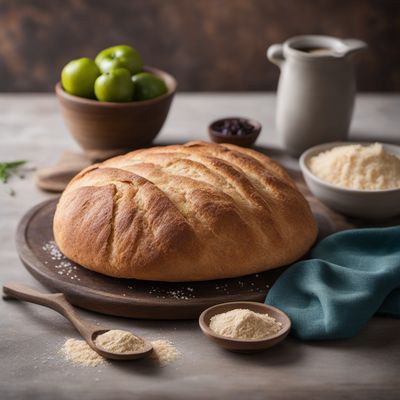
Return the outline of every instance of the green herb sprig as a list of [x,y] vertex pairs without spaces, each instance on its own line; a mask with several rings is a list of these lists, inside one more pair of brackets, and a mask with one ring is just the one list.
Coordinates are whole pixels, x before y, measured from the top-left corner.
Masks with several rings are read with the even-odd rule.
[[[25,177],[22,174],[18,173],[18,169],[22,166],[28,162],[25,160],[17,160],[19,161],[5,162],[0,162],[0,182],[4,184],[6,184],[8,180],[8,178],[12,175],[16,175],[21,178]],[[10,196],[14,196],[15,195],[15,191],[11,188],[6,186],[5,190]]]
[[7,162],[0,162],[0,182],[5,183],[6,183],[8,179],[11,175],[16,173],[19,167],[27,163],[27,161],[25,160],[17,160],[19,161]]

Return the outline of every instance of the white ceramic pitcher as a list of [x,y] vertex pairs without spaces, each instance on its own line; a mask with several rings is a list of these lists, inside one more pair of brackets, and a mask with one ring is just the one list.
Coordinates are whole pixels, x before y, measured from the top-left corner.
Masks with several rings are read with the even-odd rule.
[[366,43],[356,39],[347,39],[343,40],[328,36],[312,35],[295,36],[282,44],[275,44],[269,47],[267,53],[268,59],[282,70],[278,86],[276,124],[283,145],[290,154],[297,156],[310,147],[320,143],[334,141],[344,141],[347,137],[352,117],[355,95],[355,78],[350,55],[356,51],[366,47]]

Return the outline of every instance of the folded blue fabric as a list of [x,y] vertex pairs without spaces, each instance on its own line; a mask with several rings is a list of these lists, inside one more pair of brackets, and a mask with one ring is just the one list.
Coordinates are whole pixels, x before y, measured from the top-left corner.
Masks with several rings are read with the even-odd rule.
[[271,288],[264,302],[275,306],[287,313],[292,322],[292,334],[304,340],[322,340],[346,338],[356,335],[373,315],[379,312],[400,318],[400,226],[386,228],[373,228],[349,230],[334,234],[324,239],[311,251],[310,259],[295,263],[282,274]]

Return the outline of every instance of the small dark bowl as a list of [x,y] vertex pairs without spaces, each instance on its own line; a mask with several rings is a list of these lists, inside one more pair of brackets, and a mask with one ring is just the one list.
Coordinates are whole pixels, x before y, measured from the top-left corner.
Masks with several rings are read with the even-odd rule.
[[[236,145],[245,147],[249,147],[253,145],[256,141],[260,133],[262,128],[261,124],[257,121],[253,119],[246,118],[240,117],[227,117],[215,121],[210,124],[208,130],[211,141],[218,143],[228,143]],[[216,125],[224,121],[231,119],[241,119],[245,120],[254,127],[254,132],[240,136],[231,134],[225,135],[215,129]]]
[[[199,316],[199,324],[202,331],[209,339],[224,348],[230,351],[244,353],[253,353],[265,350],[277,344],[286,338],[290,331],[291,326],[291,322],[288,316],[282,311],[272,306],[261,303],[240,301],[241,302],[233,302],[218,304],[207,309]],[[219,335],[210,329],[209,325],[212,317],[218,314],[224,313],[238,308],[247,309],[258,313],[267,314],[275,319],[282,324],[281,330],[275,334],[262,339],[236,339]]]

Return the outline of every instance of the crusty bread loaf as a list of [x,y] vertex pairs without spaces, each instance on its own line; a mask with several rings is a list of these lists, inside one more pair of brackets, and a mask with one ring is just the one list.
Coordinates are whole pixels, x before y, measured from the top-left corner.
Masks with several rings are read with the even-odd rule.
[[86,168],[72,180],[62,195],[54,217],[54,237],[61,251],[70,259],[91,270],[114,277],[164,281],[194,281],[234,277],[259,272],[292,263],[306,253],[316,238],[317,228],[308,203],[285,172],[273,161],[256,151],[226,144],[220,145],[198,142],[191,142],[186,144],[138,150]]

